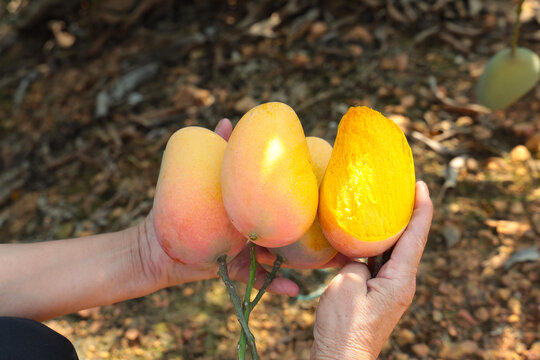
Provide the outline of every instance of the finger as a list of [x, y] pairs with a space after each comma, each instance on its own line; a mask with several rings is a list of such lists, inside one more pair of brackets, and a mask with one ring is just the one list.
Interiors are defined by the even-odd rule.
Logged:
[[228, 141], [232, 132], [232, 124], [230, 120], [226, 118], [222, 118], [219, 122], [216, 127], [215, 132], [227, 141]]
[[276, 259], [276, 255], [272, 253], [266, 248], [257, 245], [256, 250], [256, 258], [258, 263], [266, 265], [272, 266], [274, 262]]
[[336, 286], [342, 292], [342, 296], [351, 296], [359, 293], [362, 294], [367, 294], [367, 287], [366, 283], [369, 278], [370, 280], [371, 275], [366, 265], [362, 263], [352, 261], [345, 265], [329, 284], [329, 289], [336, 290]]
[[323, 269], [324, 268], [332, 268], [337, 267], [341, 268], [345, 266], [346, 264], [350, 262], [350, 259], [344, 255], [340, 253], [338, 253], [335, 257], [330, 260], [325, 264], [319, 267], [319, 268]]
[[[406, 274], [415, 273], [419, 263], [425, 247], [431, 223], [433, 212], [433, 207], [427, 186], [423, 181], [419, 181], [416, 185], [415, 205], [412, 217], [406, 229], [396, 244], [389, 261], [384, 265], [379, 273], [380, 275], [393, 277], [397, 274]], [[392, 273], [388, 274], [389, 270]]]
[[[276, 277], [270, 284], [267, 289], [268, 292], [279, 294], [284, 294], [293, 297], [299, 294], [299, 286], [291, 280], [284, 278], [280, 277]], [[254, 287], [257, 289], [260, 289], [264, 283], [268, 272], [260, 266], [258, 266], [255, 277]], [[243, 268], [234, 275], [233, 279], [246, 283], [249, 281], [249, 268]]]

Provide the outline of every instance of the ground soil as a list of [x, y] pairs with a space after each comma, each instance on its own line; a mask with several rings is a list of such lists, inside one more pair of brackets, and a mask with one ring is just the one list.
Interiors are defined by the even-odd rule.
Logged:
[[[510, 44], [515, 6], [507, 1], [303, 1], [210, 1], [116, 0], [106, 2], [80, 1], [72, 8], [34, 6], [33, 14], [27, 2], [2, 9], [0, 27], [0, 242], [14, 243], [76, 237], [122, 229], [141, 221], [151, 209], [162, 152], [169, 136], [182, 126], [195, 125], [213, 128], [223, 116], [235, 121], [254, 105], [269, 101], [283, 101], [297, 110], [306, 134], [334, 140], [339, 120], [349, 106], [368, 105], [384, 113], [399, 124], [406, 133], [414, 155], [417, 178], [427, 181], [436, 209], [427, 248], [420, 266], [415, 300], [382, 350], [383, 359], [540, 359], [540, 261], [534, 258], [540, 243], [540, 86], [535, 88], [506, 110], [490, 112], [476, 104], [474, 88], [488, 58]], [[223, 286], [217, 279], [165, 289], [139, 299], [83, 311], [48, 321], [47, 325], [69, 337], [83, 359], [234, 359], [239, 327]], [[251, 324], [263, 359], [309, 359], [317, 299], [301, 300], [267, 294], [253, 313]], [[525, 1], [520, 44], [540, 54], [540, 7], [536, 1]], [[287, 271], [307, 294], [330, 280], [335, 270], [321, 271]], [[122, 93], [117, 85], [133, 70], [143, 71], [143, 79]], [[517, 252], [526, 249], [531, 261], [513, 261]], [[98, 110], [99, 96], [108, 98], [110, 106]], [[56, 0], [35, 2], [55, 5]]]

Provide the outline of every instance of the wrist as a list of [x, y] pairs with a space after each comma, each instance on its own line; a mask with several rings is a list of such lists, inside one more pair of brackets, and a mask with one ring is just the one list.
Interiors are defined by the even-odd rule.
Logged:
[[129, 242], [130, 252], [130, 265], [132, 274], [133, 284], [140, 296], [146, 295], [167, 286], [167, 277], [164, 270], [166, 264], [171, 260], [162, 249], [157, 239], [154, 227], [152, 211], [146, 218], [136, 225], [123, 231], [124, 238]]
[[376, 354], [368, 349], [357, 344], [348, 344], [345, 342], [339, 344], [333, 345], [324, 344], [316, 339], [313, 343], [310, 360], [373, 360], [377, 359], [378, 351]]

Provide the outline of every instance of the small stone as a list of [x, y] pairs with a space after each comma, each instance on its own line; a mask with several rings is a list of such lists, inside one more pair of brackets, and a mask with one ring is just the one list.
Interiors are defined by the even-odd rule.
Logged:
[[361, 46], [357, 44], [350, 44], [346, 46], [348, 47], [347, 48], [353, 57], [357, 58], [362, 56], [364, 50], [363, 50], [362, 46]]
[[257, 103], [252, 97], [248, 96], [244, 96], [235, 103], [234, 108], [236, 111], [243, 114], [247, 112], [257, 105]]
[[508, 306], [512, 312], [513, 314], [520, 315], [521, 313], [521, 305], [520, 301], [517, 298], [513, 297], [508, 301]]
[[474, 124], [474, 120], [469, 116], [460, 116], [456, 121], [456, 126], [461, 127], [470, 126]]
[[437, 277], [427, 274], [426, 277], [426, 282], [429, 286], [433, 287], [436, 287], [439, 283], [439, 279]]
[[303, 67], [307, 65], [311, 62], [311, 58], [307, 54], [303, 53], [298, 53], [293, 56], [292, 55], [291, 62], [292, 64], [297, 67]]
[[540, 153], [540, 133], [539, 133], [532, 136], [527, 140], [526, 144], [527, 148], [531, 151], [535, 153]]
[[482, 322], [485, 322], [490, 319], [490, 315], [486, 308], [482, 307], [478, 309], [477, 309], [474, 314], [476, 318]]
[[356, 25], [358, 26], [353, 27], [348, 33], [344, 35], [343, 39], [346, 41], [357, 41], [369, 44], [373, 42], [373, 37], [370, 31], [368, 30], [364, 27], [360, 25]]
[[471, 325], [477, 325], [477, 322], [471, 314], [465, 309], [461, 309], [458, 313], [458, 316], [462, 318], [466, 321]]
[[432, 317], [434, 321], [438, 323], [442, 321], [443, 317], [443, 315], [440, 311], [436, 310], [434, 310], [432, 314]]
[[72, 234], [74, 227], [73, 223], [71, 222], [64, 222], [60, 227], [57, 232], [57, 237], [61, 239], [64, 239], [68, 237]]
[[472, 173], [476, 173], [479, 169], [479, 164], [477, 160], [473, 158], [467, 158], [466, 163], [466, 167], [468, 171]]
[[518, 145], [513, 149], [511, 150], [510, 155], [511, 159], [516, 162], [523, 162], [528, 160], [531, 158], [531, 154], [527, 148], [523, 145]]
[[511, 294], [511, 290], [507, 288], [502, 288], [497, 290], [497, 296], [502, 300], [506, 301], [510, 298]]
[[510, 212], [513, 214], [519, 215], [523, 214], [525, 210], [523, 204], [520, 202], [513, 202], [510, 208]]
[[429, 348], [426, 344], [422, 343], [418, 344], [416, 344], [412, 346], [412, 349], [413, 351], [418, 357], [423, 358], [428, 356], [430, 348], [429, 350]]
[[397, 125], [399, 126], [402, 131], [407, 135], [410, 131], [411, 125], [411, 121], [408, 117], [398, 114], [391, 114], [387, 117], [391, 120]]
[[396, 340], [399, 346], [404, 346], [413, 342], [415, 338], [415, 334], [410, 330], [406, 329], [402, 329], [398, 334]]
[[312, 24], [311, 27], [308, 37], [309, 40], [315, 40], [319, 38], [325, 34], [328, 30], [328, 27], [325, 22], [321, 21], [317, 21]]
[[396, 360], [408, 360], [409, 358], [409, 356], [407, 354], [403, 353], [399, 352], [401, 353], [396, 354], [395, 357]]
[[442, 231], [443, 236], [445, 240], [446, 245], [450, 248], [455, 246], [461, 240], [462, 234], [460, 229], [456, 226], [452, 224], [448, 224], [446, 225], [445, 225]]
[[447, 262], [445, 258], [440, 257], [436, 259], [434, 263], [434, 268], [438, 270], [442, 270], [447, 266]]
[[489, 129], [485, 127], [480, 125], [476, 125], [475, 127], [474, 125], [473, 131], [474, 137], [479, 140], [487, 140], [491, 138], [492, 136], [492, 131]]
[[140, 334], [138, 329], [132, 328], [131, 328], [127, 330], [124, 335], [128, 340], [132, 341], [138, 338]]
[[540, 341], [536, 341], [538, 342], [533, 343], [529, 349], [526, 353], [527, 359], [539, 359], [540, 357]]
[[409, 58], [407, 53], [402, 53], [395, 57], [396, 70], [402, 72], [406, 70], [408, 66], [408, 62]]
[[477, 351], [478, 347], [477, 343], [469, 340], [470, 341], [464, 341], [456, 345], [454, 351], [452, 358], [457, 359], [463, 359], [468, 357], [464, 356], [465, 355], [470, 355]]
[[400, 102], [401, 105], [406, 108], [410, 108], [410, 107], [414, 106], [415, 102], [416, 102], [416, 98], [414, 95], [410, 94], [403, 97]]

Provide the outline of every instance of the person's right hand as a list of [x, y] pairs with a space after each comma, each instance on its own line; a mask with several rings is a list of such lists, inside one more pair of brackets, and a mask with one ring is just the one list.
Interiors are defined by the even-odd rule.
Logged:
[[363, 263], [353, 262], [347, 264], [331, 282], [321, 297], [317, 310], [314, 332], [314, 342], [311, 355], [311, 359], [376, 359], [386, 341], [399, 320], [412, 301], [416, 287], [416, 276], [418, 265], [426, 243], [433, 212], [433, 208], [425, 182], [418, 182], [416, 186], [415, 208], [409, 224], [395, 246], [390, 259], [380, 270], [376, 277], [372, 278], [367, 266]]

